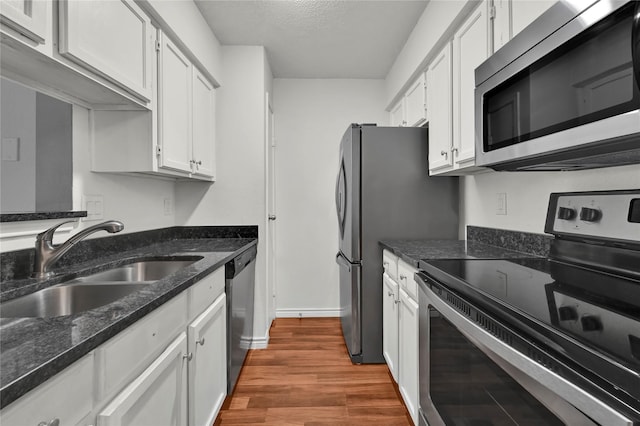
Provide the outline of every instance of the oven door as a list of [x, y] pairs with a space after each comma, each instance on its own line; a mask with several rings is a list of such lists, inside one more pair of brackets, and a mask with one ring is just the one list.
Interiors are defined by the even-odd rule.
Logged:
[[[622, 152], [637, 149], [637, 135], [640, 131], [640, 91], [638, 85], [639, 66], [638, 17], [640, 3], [616, 0], [601, 0], [593, 2], [559, 2], [476, 70], [476, 165], [492, 167], [499, 170], [572, 168], [587, 167], [598, 162], [596, 158], [615, 151]], [[576, 11], [573, 20], [556, 22], [566, 9], [585, 7], [585, 11]], [[637, 161], [618, 154], [612, 161]], [[584, 157], [583, 164], [573, 161], [579, 157]], [[544, 34], [550, 35], [540, 41]]]
[[[431, 279], [419, 273], [420, 339], [419, 343], [420, 369], [420, 424], [433, 426], [457, 424], [472, 424], [476, 421], [488, 425], [508, 424], [537, 425], [632, 425], [633, 422], [594, 397], [535, 361], [510, 347], [503, 339], [508, 341], [510, 331], [459, 298], [448, 294], [449, 303], [445, 302], [427, 282]], [[490, 332], [479, 326], [457, 310], [464, 312], [475, 312]]]

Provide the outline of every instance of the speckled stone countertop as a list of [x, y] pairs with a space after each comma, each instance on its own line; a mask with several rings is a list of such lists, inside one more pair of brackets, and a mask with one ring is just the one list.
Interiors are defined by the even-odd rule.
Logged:
[[468, 258], [485, 259], [516, 258], [536, 256], [547, 257], [552, 237], [547, 235], [480, 227], [468, 226], [466, 232], [467, 240], [384, 240], [379, 242], [382, 247], [389, 250], [414, 267], [420, 268], [420, 260], [447, 259], [463, 259]]
[[257, 237], [235, 238], [205, 238], [201, 236], [192, 238], [187, 233], [180, 238], [164, 241], [148, 242], [144, 245], [82, 262], [75, 266], [67, 265], [55, 278], [44, 281], [25, 279], [1, 282], [3, 299], [10, 299], [26, 292], [30, 292], [81, 276], [87, 275], [137, 260], [152, 260], [157, 258], [188, 257], [198, 260], [192, 264], [117, 301], [101, 307], [73, 315], [50, 318], [0, 318], [0, 407], [4, 407], [76, 361], [101, 344], [157, 308], [232, 259], [241, 252], [257, 244]]
[[387, 240], [379, 242], [382, 247], [389, 250], [406, 262], [416, 268], [419, 268], [419, 261], [426, 259], [453, 259], [476, 258], [513, 258], [522, 257], [523, 253], [518, 252], [497, 247], [474, 241], [460, 240]]

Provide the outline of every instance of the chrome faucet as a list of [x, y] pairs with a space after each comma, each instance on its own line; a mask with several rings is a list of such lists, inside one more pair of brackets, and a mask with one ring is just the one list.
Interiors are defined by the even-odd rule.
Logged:
[[37, 235], [35, 246], [35, 260], [33, 277], [38, 278], [47, 278], [54, 274], [48, 269], [56, 262], [70, 249], [76, 244], [89, 235], [95, 232], [103, 230], [110, 233], [116, 233], [124, 230], [124, 224], [118, 221], [110, 220], [84, 229], [71, 237], [63, 243], [58, 245], [53, 245], [53, 237], [56, 230], [62, 225], [69, 223], [73, 223], [73, 221], [63, 222]]

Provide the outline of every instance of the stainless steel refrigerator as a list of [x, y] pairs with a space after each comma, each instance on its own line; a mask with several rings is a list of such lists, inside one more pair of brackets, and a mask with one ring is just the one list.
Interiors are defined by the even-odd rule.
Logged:
[[383, 363], [382, 340], [382, 250], [378, 241], [388, 239], [456, 239], [458, 231], [458, 179], [454, 177], [428, 177], [428, 128], [382, 127], [352, 124], [346, 131], [340, 144], [340, 160], [336, 188], [336, 201], [339, 235], [339, 251], [335, 259], [340, 266], [340, 303], [342, 330], [352, 363]]

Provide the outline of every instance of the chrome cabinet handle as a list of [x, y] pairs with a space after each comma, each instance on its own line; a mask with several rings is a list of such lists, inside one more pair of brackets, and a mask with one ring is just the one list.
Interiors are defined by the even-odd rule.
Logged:
[[189, 353], [185, 355], [183, 355], [183, 359], [187, 359], [187, 361], [191, 361], [193, 357], [193, 353]]
[[404, 275], [400, 274], [399, 276], [400, 280], [406, 280], [407, 277]]
[[391, 291], [388, 291], [388, 296], [392, 296], [395, 294]]
[[451, 149], [452, 155], [455, 153], [456, 158], [458, 155], [458, 148], [455, 148], [455, 147]]
[[276, 220], [276, 215], [268, 215], [268, 219], [271, 220]]
[[203, 336], [200, 340], [196, 340], [196, 345], [201, 344], [199, 345], [204, 346], [205, 340], [205, 339]]
[[395, 305], [396, 304], [399, 304], [400, 302], [400, 300], [394, 300]]
[[383, 267], [386, 268], [389, 266], [389, 262], [383, 262]]
[[446, 151], [442, 150], [441, 152], [441, 156], [444, 156], [446, 160], [447, 157], [448, 159], [448, 153]]

